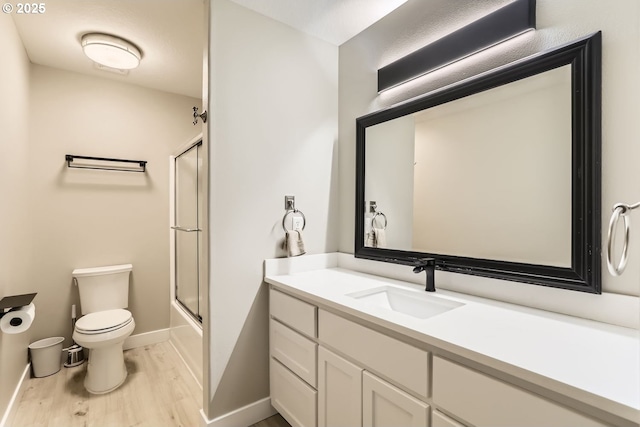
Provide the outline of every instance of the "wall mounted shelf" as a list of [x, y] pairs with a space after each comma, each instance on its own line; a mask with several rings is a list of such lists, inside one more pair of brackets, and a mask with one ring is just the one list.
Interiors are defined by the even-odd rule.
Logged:
[[[132, 160], [109, 158], [82, 156], [66, 154], [65, 159], [69, 168], [92, 169], [117, 171], [136, 172], [145, 172], [147, 161], [139, 160]], [[81, 161], [77, 163], [73, 163], [77, 160]], [[133, 164], [137, 166], [129, 166]]]

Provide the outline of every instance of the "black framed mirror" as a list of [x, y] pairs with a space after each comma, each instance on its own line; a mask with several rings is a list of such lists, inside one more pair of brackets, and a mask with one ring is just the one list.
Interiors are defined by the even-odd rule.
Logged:
[[410, 265], [422, 258], [434, 258], [439, 270], [595, 293], [601, 293], [601, 32], [551, 50], [543, 52], [405, 102], [356, 119], [356, 180], [355, 257]]

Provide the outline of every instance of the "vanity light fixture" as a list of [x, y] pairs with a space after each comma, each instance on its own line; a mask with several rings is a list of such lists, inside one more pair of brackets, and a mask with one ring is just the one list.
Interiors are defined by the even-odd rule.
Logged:
[[536, 0], [516, 0], [511, 3], [437, 40], [378, 70], [378, 93], [385, 90], [416, 78], [457, 61], [528, 31], [535, 29], [535, 20]]
[[132, 69], [138, 67], [141, 57], [141, 53], [139, 49], [131, 43], [121, 38], [110, 35], [98, 33], [90, 33], [84, 35], [81, 40], [82, 47], [85, 55], [98, 64], [115, 69], [126, 70]]

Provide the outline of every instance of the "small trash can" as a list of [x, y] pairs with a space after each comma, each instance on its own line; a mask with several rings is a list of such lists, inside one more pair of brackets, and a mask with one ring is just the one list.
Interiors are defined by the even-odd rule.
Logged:
[[61, 357], [64, 338], [62, 337], [51, 337], [31, 343], [28, 347], [30, 351], [32, 364], [33, 373], [35, 377], [45, 377], [57, 373], [61, 368]]

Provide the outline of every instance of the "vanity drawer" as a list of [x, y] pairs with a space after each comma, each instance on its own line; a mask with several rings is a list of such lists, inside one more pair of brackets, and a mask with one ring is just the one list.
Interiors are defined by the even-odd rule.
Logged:
[[300, 332], [312, 338], [316, 338], [316, 318], [317, 308], [312, 305], [273, 289], [270, 289], [270, 312], [271, 316], [279, 320], [283, 323]]
[[317, 344], [285, 326], [272, 318], [270, 321], [270, 350], [271, 356], [275, 358], [297, 375], [309, 384], [314, 387], [316, 386], [317, 346]]
[[428, 352], [415, 347], [323, 310], [319, 310], [319, 340], [331, 347], [356, 360], [367, 368], [385, 377], [398, 385], [416, 393], [423, 398], [427, 399], [429, 378], [428, 367]]
[[465, 427], [465, 426], [452, 419], [438, 411], [434, 410], [431, 414], [431, 427]]
[[589, 427], [594, 426], [605, 426], [605, 424], [512, 385], [441, 358], [434, 355], [433, 362], [433, 401], [435, 405], [448, 411], [468, 423], [478, 426], [569, 426]]
[[270, 358], [270, 385], [271, 405], [294, 427], [313, 427], [317, 426], [317, 391], [304, 382], [273, 358]]

